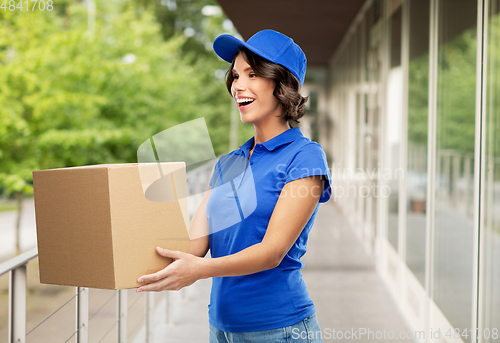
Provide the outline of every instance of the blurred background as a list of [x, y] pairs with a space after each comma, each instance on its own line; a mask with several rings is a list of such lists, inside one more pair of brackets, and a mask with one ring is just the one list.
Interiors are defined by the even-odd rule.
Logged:
[[[310, 257], [314, 271], [306, 269], [322, 327], [364, 325], [372, 318], [401, 321], [401, 327], [429, 333], [431, 328], [441, 328], [441, 338], [451, 342], [500, 342], [500, 172], [500, 90], [500, 0], [308, 0], [241, 1], [227, 0], [55, 0], [49, 12], [47, 0], [32, 11], [20, 11], [17, 1], [3, 1], [0, 11], [0, 262], [36, 247], [31, 171], [39, 169], [118, 162], [136, 163], [136, 150], [143, 141], [166, 128], [197, 118], [205, 117], [216, 155], [227, 153], [253, 136], [253, 127], [241, 123], [225, 87], [224, 76], [229, 64], [220, 60], [211, 48], [214, 37], [225, 32], [247, 39], [259, 30], [271, 28], [289, 35], [303, 48], [309, 63], [302, 94], [309, 97], [306, 114], [299, 125], [304, 134], [323, 145], [334, 180], [334, 193], [313, 230], [323, 236], [310, 247], [326, 253], [320, 258]], [[56, 342], [78, 337], [78, 318], [74, 318], [76, 289], [38, 284], [35, 253], [28, 256], [28, 340]], [[120, 304], [126, 293], [91, 290], [88, 314], [102, 326], [89, 341], [126, 342], [115, 333]], [[147, 311], [153, 311], [152, 299], [128, 295], [128, 341], [149, 340]], [[197, 301], [206, 313], [207, 285], [202, 289], [163, 297], [161, 308], [188, 307]], [[7, 342], [9, 322], [9, 279], [6, 273], [0, 277], [0, 342]], [[188, 173], [188, 186], [201, 192], [212, 171], [209, 165]], [[203, 341], [206, 330], [195, 325], [171, 341]], [[358, 280], [335, 292], [365, 300], [348, 304], [330, 297], [345, 280]], [[377, 298], [387, 296], [393, 314], [384, 316], [375, 311]], [[349, 293], [353, 286], [369, 280], [383, 286]], [[202, 322], [192, 311], [177, 320]], [[357, 263], [360, 255], [367, 256], [362, 269]], [[168, 322], [171, 313], [163, 310], [162, 321]], [[438, 342], [427, 337], [416, 342]], [[322, 269], [314, 275], [316, 261]], [[61, 305], [66, 306], [47, 319]], [[51, 340], [58, 331], [61, 339]]]
[[[217, 155], [225, 153], [251, 136], [254, 128], [233, 123], [233, 136], [230, 135], [231, 103], [223, 80], [228, 64], [219, 59], [212, 50], [212, 41], [222, 32], [238, 34], [217, 3], [209, 0], [95, 1], [64, 0], [25, 3], [2, 1], [0, 13], [0, 263], [36, 246], [36, 234], [32, 193], [32, 170], [107, 163], [137, 163], [137, 150], [141, 143], [162, 130], [193, 119], [204, 117], [208, 127], [213, 147]], [[62, 305], [75, 296], [75, 288], [39, 284], [36, 257], [28, 265], [28, 292], [27, 315], [28, 341], [63, 342], [75, 332], [74, 304], [70, 302], [54, 313]], [[100, 312], [92, 321], [96, 333], [89, 341], [98, 341], [107, 332], [106, 313], [116, 311], [115, 292], [91, 290], [90, 315]], [[0, 342], [7, 342], [9, 318], [9, 278], [6, 274], [0, 277]], [[137, 323], [129, 321], [129, 337], [136, 337], [144, 320], [144, 300], [131, 292], [129, 304], [130, 314], [140, 309]], [[236, 139], [239, 130], [241, 139]]]

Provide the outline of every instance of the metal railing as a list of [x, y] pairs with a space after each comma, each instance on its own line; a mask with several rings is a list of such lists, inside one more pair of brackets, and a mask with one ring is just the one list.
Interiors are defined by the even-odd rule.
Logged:
[[[473, 185], [474, 169], [474, 153], [449, 149], [438, 149], [436, 153], [436, 191], [437, 201], [444, 206], [446, 206], [461, 210], [471, 218], [473, 217], [473, 201], [474, 189]], [[413, 173], [413, 178], [418, 177], [419, 181], [420, 191], [426, 192], [427, 172], [427, 155], [426, 146], [418, 146], [410, 144], [408, 154], [408, 173]], [[416, 184], [414, 188], [419, 188]], [[407, 191], [411, 193], [413, 189]]]
[[10, 271], [9, 288], [9, 342], [25, 342], [26, 330], [26, 307], [27, 263], [38, 255], [37, 248], [34, 248], [5, 262], [0, 265], [0, 276]]
[[[0, 264], [0, 276], [10, 272], [9, 289], [9, 310], [8, 343], [25, 343], [27, 335], [36, 329], [75, 298], [76, 312], [76, 327], [74, 333], [65, 341], [68, 342], [74, 337], [76, 343], [89, 343], [89, 306], [90, 292], [89, 288], [77, 287], [75, 295], [36, 325], [27, 333], [26, 326], [27, 310], [27, 264], [38, 256], [38, 248], [34, 248]], [[193, 217], [194, 213], [202, 199], [216, 160], [207, 163], [188, 173], [187, 177], [189, 218]], [[128, 305], [128, 295], [127, 290], [119, 290], [100, 307], [101, 310], [116, 294], [116, 320], [113, 326], [103, 336], [107, 336], [116, 324], [116, 335], [118, 343], [127, 343]], [[154, 321], [156, 308], [155, 303], [155, 293], [145, 292], [145, 299], [144, 325], [145, 333], [145, 342], [150, 343], [154, 342], [155, 325]], [[170, 322], [169, 292], [165, 292], [166, 316], [166, 323]]]
[[[65, 303], [45, 318], [27, 333], [26, 326], [27, 272], [27, 263], [38, 256], [37, 247], [28, 251], [5, 262], [0, 265], [0, 276], [10, 272], [9, 293], [9, 328], [8, 326], [9, 343], [22, 343], [26, 342], [26, 336], [37, 328], [72, 300], [75, 299], [76, 309], [76, 329], [73, 333], [66, 341], [67, 342], [74, 336], [77, 343], [85, 343], [89, 341], [89, 288], [76, 287], [76, 294]], [[118, 343], [127, 343], [127, 330], [128, 304], [127, 290], [116, 290], [117, 302], [116, 334]], [[145, 319], [146, 337], [146, 342], [153, 342], [154, 327], [152, 318], [155, 310], [154, 301], [154, 294], [150, 293], [146, 293]]]

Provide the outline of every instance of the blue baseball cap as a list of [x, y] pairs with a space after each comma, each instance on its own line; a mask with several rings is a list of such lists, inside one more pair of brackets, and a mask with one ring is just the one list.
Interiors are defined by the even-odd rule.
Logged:
[[214, 39], [213, 48], [217, 55], [227, 62], [231, 63], [240, 48], [244, 47], [261, 57], [272, 62], [283, 66], [289, 70], [299, 81], [301, 86], [303, 85], [306, 70], [307, 60], [305, 55], [299, 46], [292, 39], [285, 35], [273, 30], [267, 29], [258, 32], [244, 42], [228, 34], [223, 34]]

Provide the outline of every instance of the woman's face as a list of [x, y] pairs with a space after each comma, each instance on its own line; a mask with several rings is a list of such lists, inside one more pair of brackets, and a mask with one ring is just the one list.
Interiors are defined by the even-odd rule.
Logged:
[[245, 123], [257, 124], [266, 122], [269, 120], [279, 120], [281, 113], [281, 109], [278, 100], [274, 97], [273, 93], [275, 86], [275, 80], [257, 76], [242, 55], [238, 53], [232, 70], [233, 80], [231, 91], [232, 95], [238, 106], [241, 120]]

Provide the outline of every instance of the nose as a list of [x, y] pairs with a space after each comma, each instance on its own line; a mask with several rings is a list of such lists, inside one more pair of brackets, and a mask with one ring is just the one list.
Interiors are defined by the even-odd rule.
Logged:
[[244, 81], [240, 78], [236, 79], [234, 79], [232, 86], [233, 91], [233, 95], [236, 95], [236, 93], [243, 91], [246, 89], [246, 85]]

